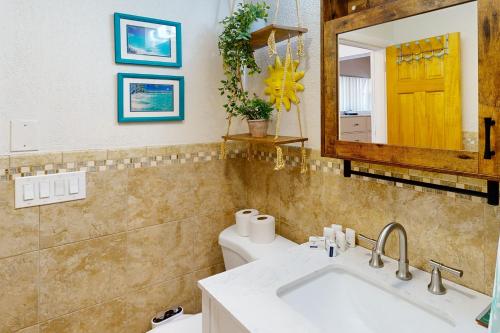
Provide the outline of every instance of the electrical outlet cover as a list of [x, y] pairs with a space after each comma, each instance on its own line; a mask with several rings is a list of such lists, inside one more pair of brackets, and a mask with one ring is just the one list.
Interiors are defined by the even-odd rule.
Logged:
[[39, 149], [38, 140], [38, 121], [34, 120], [11, 120], [11, 152], [35, 151]]

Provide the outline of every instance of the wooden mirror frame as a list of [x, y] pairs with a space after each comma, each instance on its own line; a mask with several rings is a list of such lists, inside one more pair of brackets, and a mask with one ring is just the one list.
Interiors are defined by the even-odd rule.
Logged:
[[[375, 0], [372, 8], [361, 7], [361, 11], [347, 14], [352, 3], [359, 4], [364, 1], [354, 0], [322, 0], [322, 87], [321, 150], [322, 156], [418, 169], [464, 175], [488, 179], [498, 179], [500, 175], [500, 150], [490, 159], [484, 159], [485, 133], [484, 118], [492, 118], [497, 124], [491, 128], [491, 151], [500, 146], [500, 26], [499, 20], [500, 12], [500, 0]], [[339, 141], [338, 123], [339, 121], [337, 88], [338, 84], [338, 48], [337, 35], [346, 32], [425, 13], [473, 1], [478, 1], [478, 40], [479, 112], [479, 137], [478, 146], [479, 152], [459, 151], [421, 148], [370, 143]], [[365, 5], [373, 1], [365, 1]]]

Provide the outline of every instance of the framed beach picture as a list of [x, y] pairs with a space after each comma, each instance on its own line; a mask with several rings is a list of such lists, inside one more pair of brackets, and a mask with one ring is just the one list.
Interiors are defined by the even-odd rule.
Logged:
[[118, 73], [118, 122], [140, 122], [173, 121], [180, 121], [184, 120], [184, 78], [179, 76], [140, 74]]
[[173, 67], [182, 67], [181, 31], [181, 23], [118, 13], [114, 13], [115, 43], [115, 62], [117, 63]]

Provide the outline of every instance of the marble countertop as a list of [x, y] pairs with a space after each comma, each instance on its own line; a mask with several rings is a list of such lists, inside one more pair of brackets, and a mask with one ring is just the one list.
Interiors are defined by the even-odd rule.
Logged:
[[217, 301], [250, 332], [266, 332], [309, 333], [320, 332], [317, 327], [279, 298], [277, 293], [280, 288], [297, 280], [302, 279], [331, 265], [348, 266], [372, 280], [398, 288], [399, 292], [409, 295], [414, 299], [418, 299], [439, 309], [444, 309], [456, 319], [456, 333], [482, 332], [487, 333], [486, 329], [475, 323], [474, 319], [491, 301], [490, 297], [445, 280], [448, 290], [447, 294], [440, 296], [430, 294], [427, 289], [431, 274], [411, 267], [410, 271], [414, 278], [408, 282], [403, 282], [395, 278], [394, 273], [397, 269], [397, 261], [383, 256], [385, 266], [381, 269], [374, 269], [368, 266], [370, 251], [358, 246], [333, 258], [327, 257], [325, 250], [311, 249], [304, 244], [280, 253], [199, 281], [199, 288]]

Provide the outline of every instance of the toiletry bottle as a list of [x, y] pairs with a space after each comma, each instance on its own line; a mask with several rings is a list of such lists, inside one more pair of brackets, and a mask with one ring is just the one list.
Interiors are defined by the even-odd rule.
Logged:
[[350, 248], [354, 248], [356, 246], [355, 242], [355, 232], [354, 230], [350, 228], [346, 228], [346, 232], [345, 230], [347, 244]]

